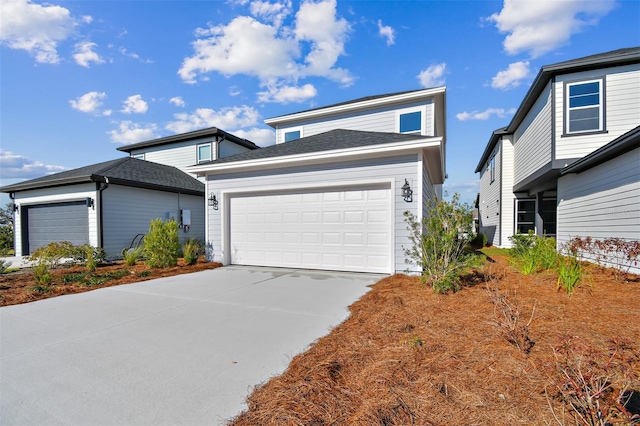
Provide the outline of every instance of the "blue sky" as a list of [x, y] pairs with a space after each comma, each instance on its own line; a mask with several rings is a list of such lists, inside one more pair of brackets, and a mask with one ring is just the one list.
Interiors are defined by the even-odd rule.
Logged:
[[[606, 51], [640, 45], [640, 4], [637, 0], [537, 1], [280, 1], [240, 0], [218, 1], [53, 1], [1, 0], [0, 15], [0, 186], [124, 156], [116, 148], [125, 144], [215, 126], [265, 146], [274, 143], [274, 133], [262, 120], [275, 116], [372, 95], [447, 85], [447, 179], [445, 190], [461, 193], [463, 201], [472, 202], [479, 188], [475, 167], [492, 131], [508, 124], [541, 66]], [[2, 193], [2, 206], [10, 199]]]

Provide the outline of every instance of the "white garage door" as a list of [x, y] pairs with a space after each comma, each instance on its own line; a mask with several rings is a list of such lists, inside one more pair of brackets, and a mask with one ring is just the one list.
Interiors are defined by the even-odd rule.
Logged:
[[232, 264], [346, 271], [391, 273], [391, 190], [387, 187], [364, 187], [336, 190], [310, 190], [273, 194], [259, 194], [248, 196], [230, 198], [230, 251]]

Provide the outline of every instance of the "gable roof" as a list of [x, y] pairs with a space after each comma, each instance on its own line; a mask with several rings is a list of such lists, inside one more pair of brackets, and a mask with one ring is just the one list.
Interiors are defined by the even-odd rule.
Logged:
[[503, 131], [501, 134], [512, 134], [524, 119], [526, 115], [532, 107], [550, 80], [554, 77], [558, 75], [631, 64], [640, 62], [640, 47], [633, 47], [631, 48], [624, 48], [570, 60], [544, 66], [540, 70], [508, 126], [493, 133], [481, 158], [476, 169], [476, 174], [480, 171], [494, 148], [499, 138], [496, 132]]
[[222, 172], [237, 171], [247, 169], [262, 169], [300, 164], [317, 164], [324, 162], [348, 161], [354, 158], [380, 156], [413, 152], [421, 150], [425, 152], [431, 179], [437, 184], [444, 180], [444, 171], [442, 137], [435, 137], [407, 134], [360, 131], [354, 130], [336, 129], [326, 132], [284, 143], [270, 146], [257, 150], [249, 151], [190, 167], [188, 171], [192, 173], [205, 174], [215, 172]]
[[640, 125], [593, 152], [568, 166], [560, 170], [560, 175], [564, 175], [570, 173], [580, 173], [603, 163], [640, 147]]
[[215, 127], [209, 127], [211, 128], [202, 129], [189, 132], [141, 142], [127, 145], [116, 148], [120, 151], [131, 153], [134, 150], [138, 149], [164, 145], [179, 142], [183, 142], [208, 137], [214, 137], [233, 142], [249, 149], [255, 149], [259, 148], [256, 144], [246, 139], [240, 138], [230, 133], [224, 131]]
[[306, 119], [333, 114], [343, 113], [351, 111], [367, 109], [383, 105], [387, 105], [397, 103], [402, 103], [416, 99], [420, 99], [439, 96], [443, 97], [442, 107], [444, 108], [444, 94], [447, 89], [443, 86], [434, 88], [405, 91], [379, 95], [369, 96], [330, 105], [266, 119], [264, 122], [275, 129], [280, 123]]
[[118, 159], [87, 166], [37, 178], [0, 188], [0, 192], [16, 192], [26, 190], [51, 187], [56, 187], [83, 183], [102, 182], [172, 192], [177, 192], [194, 195], [204, 195], [204, 184], [186, 173], [174, 167], [137, 159], [130, 157]]

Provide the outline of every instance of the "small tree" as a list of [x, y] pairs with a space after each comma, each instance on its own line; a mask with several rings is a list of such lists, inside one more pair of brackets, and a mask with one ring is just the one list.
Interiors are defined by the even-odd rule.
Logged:
[[148, 259], [147, 264], [154, 268], [164, 268], [176, 265], [180, 248], [178, 232], [178, 225], [175, 220], [171, 220], [164, 222], [160, 219], [153, 219], [150, 224], [148, 233], [145, 238], [144, 252]]
[[459, 290], [458, 279], [463, 270], [470, 266], [474, 255], [466, 250], [470, 238], [473, 225], [473, 217], [469, 206], [459, 201], [459, 194], [455, 193], [451, 201], [447, 201], [434, 199], [429, 201], [429, 215], [420, 221], [409, 211], [404, 213], [410, 235], [411, 247], [404, 249], [406, 257], [406, 263], [418, 265], [423, 270], [421, 278], [424, 283], [431, 278], [433, 288], [436, 293], [444, 293], [450, 290]]
[[0, 208], [0, 254], [4, 255], [8, 253], [13, 250], [14, 244], [14, 234], [13, 211], [13, 204], [8, 203], [5, 208]]

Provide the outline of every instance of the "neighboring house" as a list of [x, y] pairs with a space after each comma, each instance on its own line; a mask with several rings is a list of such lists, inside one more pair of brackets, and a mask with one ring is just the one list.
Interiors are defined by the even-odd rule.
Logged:
[[640, 156], [638, 152], [638, 128], [640, 121], [640, 47], [617, 50], [542, 67], [509, 126], [494, 131], [476, 169], [480, 176], [479, 216], [481, 232], [486, 234], [491, 244], [501, 247], [510, 247], [509, 237], [518, 232], [525, 233], [531, 230], [537, 234], [557, 237], [559, 248], [574, 236], [598, 238], [618, 237], [630, 240], [640, 240]]
[[181, 170], [186, 171], [189, 166], [212, 161], [221, 158], [259, 148], [252, 142], [235, 136], [218, 128], [213, 127], [147, 141], [126, 145], [118, 148], [119, 151], [128, 153], [131, 157], [144, 160], [176, 167]]
[[123, 248], [128, 247], [137, 235], [147, 233], [151, 219], [177, 219], [181, 229], [181, 240], [193, 238], [204, 240], [205, 201], [203, 183], [185, 171], [188, 166], [259, 148], [255, 144], [216, 128], [208, 128], [200, 130], [128, 145], [117, 149], [129, 153], [129, 157], [67, 171], [0, 188], [0, 192], [10, 192], [15, 206], [15, 241], [16, 255], [28, 255], [38, 248], [51, 242], [67, 240], [75, 244], [88, 244], [104, 248], [109, 257], [119, 256]]
[[445, 88], [441, 87], [365, 98], [265, 120], [276, 129], [276, 145], [189, 167], [190, 172], [206, 178], [207, 208], [206, 234], [211, 259], [229, 264], [389, 273], [407, 270], [403, 248], [409, 244], [407, 227], [403, 213], [408, 210], [421, 219], [427, 212], [427, 200], [440, 196], [445, 174], [446, 121], [445, 116]]

